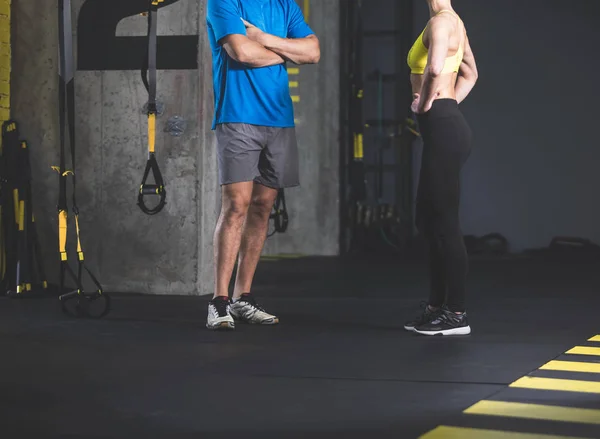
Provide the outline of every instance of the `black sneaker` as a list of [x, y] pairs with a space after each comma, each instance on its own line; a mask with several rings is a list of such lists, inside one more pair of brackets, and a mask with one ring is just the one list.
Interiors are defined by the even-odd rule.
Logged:
[[235, 324], [231, 314], [231, 302], [229, 297], [219, 296], [210, 301], [208, 307], [207, 328], [213, 330], [221, 330], [219, 329], [230, 330], [235, 329]]
[[415, 327], [423, 325], [429, 322], [435, 318], [437, 314], [439, 314], [440, 310], [432, 311], [429, 307], [427, 302], [421, 302], [422, 313], [416, 318], [404, 324], [404, 329], [412, 332], [415, 328]]
[[467, 314], [465, 313], [459, 315], [444, 308], [436, 317], [436, 318], [427, 323], [415, 327], [414, 332], [424, 335], [467, 335], [471, 333], [471, 329], [468, 323]]

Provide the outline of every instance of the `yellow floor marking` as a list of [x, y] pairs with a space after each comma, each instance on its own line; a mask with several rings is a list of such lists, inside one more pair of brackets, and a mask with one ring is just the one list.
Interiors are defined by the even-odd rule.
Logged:
[[288, 68], [287, 71], [288, 75], [298, 75], [300, 71], [300, 69], [298, 68]]
[[419, 437], [419, 439], [581, 439], [575, 437], [525, 433], [500, 431], [457, 427], [441, 426]]
[[600, 410], [553, 406], [545, 405], [518, 403], [512, 402], [488, 401], [484, 400], [467, 409], [464, 413], [470, 414], [520, 418], [553, 421], [592, 424], [600, 424]]
[[573, 380], [548, 378], [530, 377], [524, 377], [509, 385], [509, 387], [542, 390], [560, 391], [588, 393], [600, 394], [600, 382]]
[[289, 87], [292, 88], [298, 88], [299, 84], [299, 82], [297, 81], [290, 81], [289, 83]]
[[600, 373], [600, 363], [573, 362], [569, 361], [551, 361], [541, 367], [540, 366], [540, 370], [544, 370], [563, 371], [572, 372], [595, 373]]
[[599, 356], [600, 356], [600, 348], [596, 347], [577, 346], [566, 352], [566, 354], [582, 355]]
[[296, 103], [299, 102], [300, 102], [300, 96], [294, 95], [292, 95], [291, 98], [292, 98], [292, 102]]
[[597, 335], [593, 337], [588, 340], [588, 341], [593, 342], [600, 342], [600, 335]]

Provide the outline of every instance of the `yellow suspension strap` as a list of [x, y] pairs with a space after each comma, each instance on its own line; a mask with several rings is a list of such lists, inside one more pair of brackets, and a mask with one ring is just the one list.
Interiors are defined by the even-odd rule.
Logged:
[[[73, 52], [71, 0], [59, 0], [59, 38], [60, 60], [59, 93], [60, 141], [60, 167], [52, 167], [59, 173], [59, 196], [57, 208], [58, 212], [60, 268], [60, 294], [59, 298], [64, 312], [75, 317], [84, 317], [99, 318], [105, 316], [110, 310], [110, 298], [103, 290], [101, 285], [90, 269], [87, 267], [81, 242], [79, 211], [76, 200], [75, 137], [75, 91], [74, 76], [75, 72]], [[69, 225], [67, 195], [67, 181], [70, 176], [72, 183], [72, 209], [75, 219], [78, 260], [77, 275], [69, 265], [67, 248]], [[97, 290], [91, 294], [85, 294], [83, 277], [86, 272]], [[71, 155], [71, 170], [66, 169], [66, 142], [68, 138]], [[65, 278], [67, 274], [76, 286], [65, 293]]]
[[19, 200], [17, 162], [19, 143], [19, 134], [17, 124], [13, 121], [7, 121], [2, 126], [1, 182], [2, 228], [2, 285], [3, 291], [10, 295], [16, 293], [17, 287], [17, 268], [19, 241]]
[[284, 233], [287, 231], [289, 223], [289, 217], [286, 205], [284, 189], [279, 189], [277, 197], [273, 207], [273, 210], [270, 217], [274, 222], [274, 231], [269, 234], [268, 237], [272, 236], [277, 233]]
[[17, 248], [16, 287], [16, 294], [19, 295], [32, 289], [31, 281], [30, 264], [31, 260], [28, 253], [28, 234], [27, 219], [31, 217], [30, 207], [27, 198], [27, 186], [30, 179], [30, 170], [27, 168], [25, 160], [26, 148], [26, 143], [22, 142], [17, 151], [17, 161], [16, 165], [17, 171], [17, 179], [16, 192], [17, 208], [16, 212], [18, 213], [17, 220], [18, 230], [17, 239], [18, 243]]
[[19, 172], [23, 177], [20, 198], [20, 226], [23, 230], [24, 236], [23, 240], [24, 244], [24, 266], [22, 270], [23, 275], [21, 284], [25, 292], [30, 293], [47, 293], [48, 285], [44, 269], [33, 209], [32, 180], [32, 171], [30, 159], [29, 144], [25, 141], [21, 141], [19, 150], [21, 158], [19, 166]]
[[4, 226], [2, 232], [1, 240], [6, 257], [1, 263], [1, 267], [4, 278], [4, 286], [9, 297], [31, 297], [38, 294], [47, 292], [47, 284], [42, 262], [38, 238], [34, 220], [32, 200], [32, 175], [28, 144], [24, 141], [19, 141], [19, 132], [17, 122], [10, 120], [3, 124], [2, 131], [2, 158], [1, 162], [2, 184], [1, 196], [3, 209], [2, 222]]
[[[158, 7], [165, 0], [149, 0], [148, 23], [148, 43], [147, 64], [142, 70], [142, 80], [148, 92], [149, 97], [147, 106], [148, 126], [148, 159], [141, 184], [139, 189], [138, 200], [138, 205], [143, 212], [148, 215], [154, 215], [162, 211], [166, 204], [166, 191], [164, 181], [157, 162], [155, 154], [157, 108], [156, 99], [157, 77], [157, 25]], [[144, 200], [144, 196], [158, 196], [159, 200], [157, 205], [151, 208], [147, 206]], [[154, 179], [154, 184], [146, 183], [151, 171]]]

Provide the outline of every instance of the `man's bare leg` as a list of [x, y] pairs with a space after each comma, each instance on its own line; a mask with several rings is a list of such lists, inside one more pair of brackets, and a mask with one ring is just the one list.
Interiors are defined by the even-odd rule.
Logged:
[[214, 296], [229, 296], [229, 286], [235, 263], [240, 247], [243, 227], [252, 197], [254, 182], [243, 182], [222, 186], [222, 205], [214, 236], [215, 291]]
[[238, 299], [242, 294], [250, 292], [253, 279], [267, 235], [269, 218], [275, 200], [279, 191], [259, 184], [255, 184], [253, 189], [251, 202], [248, 211], [243, 229], [239, 251], [238, 266], [235, 286], [233, 296], [234, 300]]

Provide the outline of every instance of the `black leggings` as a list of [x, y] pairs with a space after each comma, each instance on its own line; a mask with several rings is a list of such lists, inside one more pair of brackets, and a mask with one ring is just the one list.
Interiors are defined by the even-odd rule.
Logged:
[[468, 268], [468, 260], [459, 220], [460, 182], [460, 172], [471, 152], [472, 133], [455, 100], [449, 99], [439, 99], [434, 101], [432, 109], [426, 113], [418, 115], [419, 128], [424, 142], [423, 155], [417, 196], [416, 217], [416, 224], [421, 233], [426, 237], [429, 247], [431, 290], [429, 304], [433, 307], [447, 306], [452, 312], [465, 312], [465, 285]]

